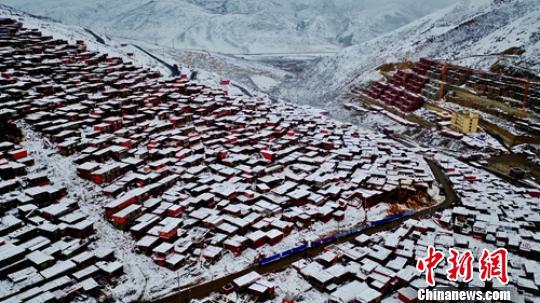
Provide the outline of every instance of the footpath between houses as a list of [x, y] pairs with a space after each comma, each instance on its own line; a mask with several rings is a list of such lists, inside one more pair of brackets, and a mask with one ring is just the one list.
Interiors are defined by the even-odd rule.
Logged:
[[282, 270], [293, 263], [304, 258], [311, 258], [316, 256], [323, 252], [326, 247], [340, 243], [350, 241], [361, 234], [369, 235], [395, 228], [405, 221], [411, 219], [419, 219], [429, 217], [436, 212], [459, 204], [460, 200], [457, 194], [454, 190], [449, 179], [438, 165], [436, 161], [431, 159], [425, 159], [433, 173], [436, 179], [443, 187], [445, 198], [442, 202], [415, 212], [414, 211], [388, 217], [384, 219], [373, 222], [367, 225], [362, 225], [320, 241], [309, 247], [305, 245], [286, 251], [286, 256], [270, 260], [266, 263], [259, 263], [236, 273], [201, 284], [185, 288], [174, 294], [150, 301], [156, 303], [188, 303], [193, 299], [202, 298], [207, 296], [211, 293], [217, 291], [237, 278], [242, 276], [252, 271], [262, 274], [276, 272]]

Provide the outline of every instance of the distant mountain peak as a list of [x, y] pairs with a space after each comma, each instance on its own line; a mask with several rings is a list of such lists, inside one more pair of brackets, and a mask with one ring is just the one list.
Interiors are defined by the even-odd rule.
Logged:
[[118, 36], [160, 44], [168, 47], [174, 44], [176, 48], [195, 49], [225, 53], [283, 53], [336, 51], [345, 47], [368, 40], [395, 29], [434, 11], [452, 4], [454, 0], [343, 0], [339, 1], [311, 0], [280, 1], [276, 0], [140, 0], [97, 0], [89, 2], [85, 0], [0, 0], [0, 3], [8, 4], [34, 14], [48, 16], [68, 24], [79, 25], [114, 36]]

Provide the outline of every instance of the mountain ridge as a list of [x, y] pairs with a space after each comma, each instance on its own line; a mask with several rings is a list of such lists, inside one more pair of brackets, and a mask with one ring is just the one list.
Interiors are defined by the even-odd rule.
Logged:
[[540, 44], [534, 33], [540, 31], [540, 2], [532, 0], [517, 0], [506, 2], [487, 0], [462, 0], [454, 5], [419, 19], [401, 28], [364, 43], [346, 48], [335, 55], [323, 58], [302, 73], [296, 80], [285, 84], [281, 89], [283, 96], [289, 96], [293, 94], [302, 98], [300, 101], [306, 103], [314, 99], [318, 102], [317, 106], [328, 107], [333, 100], [348, 92], [350, 88], [380, 76], [374, 71], [375, 67], [387, 62], [400, 62], [406, 54], [412, 61], [424, 56], [438, 59], [450, 59], [451, 62], [472, 67], [488, 69], [498, 60], [497, 56], [483, 56], [487, 54], [499, 53], [513, 47], [521, 48], [525, 51], [523, 55], [515, 57], [517, 61], [538, 62], [532, 68], [539, 71]]
[[368, 0], [364, 1], [346, 0], [335, 1], [317, 0], [302, 0], [291, 2], [271, 0], [216, 0], [210, 1], [190, 0], [174, 1], [170, 0], [158, 1], [134, 0], [129, 2], [117, 0], [98, 0], [90, 2], [79, 0], [61, 0], [37, 2], [33, 0], [2, 0], [0, 2], [34, 14], [48, 16], [66, 23], [86, 27], [115, 36], [151, 42], [168, 47], [188, 49], [202, 49], [213, 52], [232, 53], [316, 51], [336, 51], [342, 48], [374, 37], [397, 28], [431, 12], [451, 4], [452, 0], [388, 0], [384, 1]]

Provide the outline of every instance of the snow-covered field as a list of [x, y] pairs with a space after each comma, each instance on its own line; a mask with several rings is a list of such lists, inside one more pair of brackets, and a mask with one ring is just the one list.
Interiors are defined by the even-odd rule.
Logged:
[[[214, 85], [224, 78], [229, 78], [231, 71], [242, 69], [233, 76], [255, 90], [279, 92], [285, 98], [293, 97], [331, 109], [341, 110], [341, 103], [324, 104], [316, 101], [328, 96], [337, 96], [351, 84], [373, 76], [371, 69], [376, 65], [389, 60], [398, 61], [405, 51], [415, 58], [421, 56], [452, 56], [499, 51], [525, 42], [528, 58], [537, 58], [540, 46], [534, 35], [538, 32], [540, 2], [524, 0], [498, 6], [487, 0], [463, 1], [380, 38], [374, 38], [427, 13], [438, 5], [413, 7], [406, 1], [399, 1], [401, 12], [390, 11], [385, 15], [362, 21], [372, 25], [350, 21], [339, 31], [329, 26], [328, 16], [308, 18], [309, 22], [295, 14], [294, 19], [308, 35], [256, 28], [251, 31], [244, 30], [255, 23], [271, 27], [283, 21], [277, 16], [268, 16], [266, 20], [253, 19], [252, 9], [263, 9], [264, 4], [247, 1], [184, 1], [184, 10], [166, 11], [174, 4], [170, 1], [157, 1], [146, 3], [135, 1], [124, 5], [125, 12], [117, 11], [105, 15], [99, 12], [111, 11], [109, 5], [119, 5], [116, 1], [93, 2], [90, 9], [87, 2], [70, 0], [71, 6], [64, 1], [44, 2], [2, 0], [0, 2], [30, 8], [32, 12], [47, 15], [107, 32], [125, 38], [113, 38], [80, 28], [58, 24], [44, 19], [29, 17], [8, 9], [2, 9], [1, 14], [24, 20], [25, 26], [40, 28], [44, 33], [71, 41], [84, 40], [90, 49], [129, 59], [137, 65], [160, 71], [164, 76], [170, 73], [168, 67], [147, 52], [167, 62], [188, 62], [190, 67], [203, 66], [211, 71], [197, 70], [197, 80]], [[99, 238], [95, 245], [114, 248], [123, 261], [126, 274], [120, 284], [111, 290], [117, 299], [127, 301], [155, 298], [179, 287], [225, 275], [250, 266], [261, 252], [267, 255], [290, 248], [308, 237], [352, 226], [366, 216], [363, 212], [348, 213], [343, 223], [317, 224], [307, 231], [295, 232], [277, 246], [264, 246], [260, 252], [249, 249], [238, 258], [229, 253], [208, 269], [202, 262], [194, 266], [188, 265], [175, 272], [158, 266], [145, 256], [135, 253], [133, 239], [117, 230], [103, 218], [101, 208], [106, 199], [98, 192], [90, 189], [87, 183], [77, 176], [71, 158], [58, 156], [46, 141], [25, 127], [28, 136], [23, 146], [30, 151], [37, 162], [48, 168], [48, 175], [54, 183], [68, 186], [72, 191], [70, 195], [80, 201], [81, 210], [94, 220]], [[358, 43], [372, 38], [376, 39], [346, 49], [333, 56], [323, 58], [299, 77], [286, 78], [290, 73], [255, 62], [197, 51], [174, 51], [179, 46], [210, 49], [214, 47], [221, 52], [254, 52], [266, 50], [292, 52], [298, 47], [311, 48], [315, 51], [336, 51], [348, 43]], [[390, 118], [376, 116], [355, 118], [359, 124], [396, 126]], [[380, 219], [386, 215], [386, 204], [370, 209], [369, 220]], [[258, 29], [271, 34], [267, 40], [244, 44], [240, 40], [260, 35]], [[459, 63], [487, 67], [494, 59], [468, 59]], [[188, 23], [195, 15], [200, 19], [203, 12], [211, 21], [203, 27]], [[299, 15], [313, 16], [314, 12], [296, 2], [293, 10]], [[484, 32], [471, 31], [468, 22], [479, 23]], [[323, 0], [315, 9], [332, 11]], [[451, 43], [462, 43], [470, 46], [466, 52]], [[283, 45], [276, 44], [282, 37], [293, 37]], [[283, 10], [292, 10], [288, 5], [271, 3]], [[179, 35], [170, 28], [188, 27]], [[167, 21], [159, 22], [150, 17], [153, 13]], [[283, 280], [284, 284], [296, 281], [293, 275]], [[357, 1], [345, 1], [339, 5], [353, 6]], [[241, 92], [237, 87], [231, 87], [232, 94]], [[177, 45], [156, 46], [152, 42]], [[191, 70], [186, 68], [183, 72], [191, 75]], [[387, 7], [382, 4], [378, 9], [382, 11]], [[148, 42], [140, 42], [131, 38], [143, 39]], [[233, 22], [229, 14], [239, 19]], [[216, 27], [224, 34], [216, 34]], [[525, 29], [517, 34], [518, 27]], [[286, 90], [281, 90], [283, 80]], [[346, 44], [342, 39], [351, 39]], [[135, 37], [127, 33], [141, 35]], [[163, 36], [155, 34], [162, 31]], [[381, 25], [384, 20], [387, 27]]]
[[[69, 190], [69, 197], [78, 201], [82, 210], [95, 224], [97, 238], [96, 246], [112, 248], [123, 263], [125, 274], [119, 284], [109, 289], [117, 301], [130, 301], [142, 299], [151, 299], [171, 292], [172, 290], [205, 280], [210, 280], [236, 272], [251, 265], [260, 254], [269, 255], [294, 247], [306, 239], [349, 228], [365, 220], [370, 221], [384, 218], [387, 214], [387, 204], [383, 203], [368, 210], [367, 214], [362, 210], [346, 213], [342, 223], [333, 222], [326, 224], [316, 223], [309, 230], [295, 231], [277, 246], [266, 246], [258, 250], [248, 249], [238, 258], [228, 252], [216, 263], [209, 266], [200, 260], [194, 264], [189, 264], [176, 271], [157, 266], [151, 259], [143, 255], [135, 253], [133, 240], [126, 234], [114, 228], [103, 216], [103, 205], [109, 201], [98, 188], [78, 177], [72, 157], [63, 157], [56, 153], [53, 145], [25, 124], [20, 125], [25, 131], [26, 137], [22, 144], [23, 148], [27, 149], [35, 160], [47, 170], [47, 174], [54, 184], [66, 186]], [[167, 67], [154, 57], [165, 58], [163, 53], [155, 52], [151, 49], [153, 55], [149, 56], [147, 51], [132, 52], [124, 50], [124, 44], [110, 38], [100, 42], [95, 35], [80, 28], [61, 25], [51, 21], [33, 17], [7, 9], [1, 9], [0, 15], [21, 20], [26, 27], [43, 29], [44, 34], [65, 39], [73, 43], [77, 40], [88, 41], [88, 48], [123, 58], [149, 68], [159, 68], [163, 75], [168, 75]], [[326, 121], [319, 110], [304, 106], [297, 106], [298, 113], [305, 117], [319, 116], [318, 121]], [[199, 76], [205, 83], [214, 84], [212, 74]], [[253, 78], [261, 86], [274, 83], [265, 78]], [[413, 156], [425, 170], [430, 171], [420, 156]], [[277, 112], [285, 111], [286, 104], [275, 104]], [[437, 202], [441, 199], [435, 187], [431, 193]], [[189, 69], [183, 72], [190, 73]]]
[[157, 1], [135, 0], [131, 1], [115, 0], [47, 0], [43, 1], [27, 0], [2, 0], [1, 3], [13, 6], [34, 14], [51, 17], [69, 24], [78, 25], [106, 33], [112, 36], [130, 38], [179, 49], [198, 49], [223, 53], [279, 53], [336, 51], [344, 47], [364, 41], [393, 30], [440, 8], [450, 5], [454, 1], [448, 0], [343, 0], [337, 1], [315, 0], [286, 1], [264, 0], [165, 0]]
[[324, 58], [304, 71], [297, 81], [291, 81], [281, 86], [281, 93], [285, 96], [297, 94], [302, 102], [309, 103], [318, 100], [320, 106], [332, 106], [338, 96], [349, 91], [351, 87], [373, 78], [373, 69], [381, 64], [391, 62], [400, 62], [406, 54], [410, 60], [416, 60], [422, 57], [448, 59], [453, 63], [487, 69], [498, 60], [498, 56], [476, 56], [502, 52], [512, 47], [522, 47], [525, 51], [524, 55], [509, 61], [528, 61], [521, 67], [540, 72], [540, 37], [538, 33], [540, 26], [540, 2], [535, 0], [494, 1], [490, 0], [459, 0], [453, 5], [430, 14], [394, 31], [344, 49], [335, 55]]
[[[54, 37], [65, 40], [73, 44], [78, 40], [84, 40], [89, 49], [100, 52], [107, 53], [113, 56], [121, 57], [125, 60], [133, 62], [135, 65], [159, 71], [165, 77], [171, 76], [171, 70], [163, 62], [169, 65], [177, 63], [179, 54], [172, 52], [169, 48], [157, 47], [150, 43], [138, 40], [119, 38], [112, 38], [105, 34], [93, 31], [79, 26], [60, 23], [51, 19], [39, 16], [33, 16], [17, 9], [0, 4], [0, 15], [19, 20], [29, 27], [38, 28], [45, 34], [54, 36]], [[212, 85], [217, 85], [222, 77], [213, 70], [209, 71], [202, 69], [196, 69], [196, 79]], [[195, 69], [189, 64], [190, 62], [182, 59], [180, 62], [187, 64], [177, 64], [181, 67], [181, 72], [190, 76]], [[239, 93], [239, 90], [232, 88], [230, 93]], [[181, 55], [187, 55], [190, 53], [182, 53]]]
[[[301, 1], [287, 2], [243, 0], [227, 1], [223, 0], [205, 1], [188, 0], [178, 1], [100, 1], [64, 0], [58, 1], [0, 0], [0, 2], [34, 13], [91, 29], [119, 51], [128, 52], [141, 52], [131, 44], [141, 45], [171, 62], [178, 62], [182, 65], [217, 73], [223, 78], [232, 79], [250, 88], [264, 91], [278, 97], [335, 110], [339, 95], [348, 91], [350, 87], [377, 77], [373, 69], [382, 63], [399, 61], [407, 54], [412, 61], [423, 56], [435, 58], [451, 59], [453, 63], [486, 68], [497, 61], [498, 56], [477, 56], [501, 52], [511, 47], [522, 47], [526, 52], [518, 58], [505, 57], [504, 61], [529, 61], [529, 66], [522, 67], [538, 71], [540, 54], [539, 19], [540, 2], [532, 0], [495, 1], [491, 0], [427, 1], [386, 0], [382, 1]], [[263, 56], [281, 53], [286, 57], [295, 57], [295, 53], [311, 54], [297, 75], [264, 63]], [[346, 119], [347, 115], [335, 116]], [[313, 57], [318, 52], [322, 55]]]

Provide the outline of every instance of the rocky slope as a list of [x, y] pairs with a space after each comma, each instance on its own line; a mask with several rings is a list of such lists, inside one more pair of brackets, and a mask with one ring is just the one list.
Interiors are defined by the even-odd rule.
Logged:
[[[350, 87], [366, 81], [375, 75], [373, 69], [382, 63], [401, 61], [406, 53], [412, 61], [424, 56], [433, 58], [448, 59], [454, 63], [484, 68], [488, 68], [498, 60], [509, 61], [517, 66], [538, 73], [540, 66], [540, 1], [532, 0], [461, 0], [454, 5], [424, 17], [390, 33], [345, 49], [335, 55], [324, 58], [300, 75], [295, 81], [291, 81], [281, 88], [281, 93], [285, 96], [301, 96], [301, 101], [316, 104], [325, 107], [332, 107], [339, 96], [348, 91]], [[484, 56], [505, 51], [515, 46], [525, 51], [521, 56]]]
[[34, 14], [50, 17], [70, 24], [79, 25], [112, 35], [155, 43], [168, 47], [177, 48], [201, 49], [213, 52], [234, 53], [319, 52], [334, 52], [344, 47], [368, 40], [395, 29], [434, 11], [452, 4], [453, 0], [304, 0], [290, 1], [268, 0], [167, 0], [154, 1], [150, 0], [97, 0], [93, 1], [79, 0], [1, 0], [0, 3], [12, 6]]

